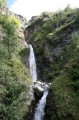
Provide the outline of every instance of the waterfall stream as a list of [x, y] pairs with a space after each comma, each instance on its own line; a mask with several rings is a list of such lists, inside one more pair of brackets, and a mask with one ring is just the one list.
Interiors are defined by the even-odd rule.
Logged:
[[[39, 102], [36, 107], [35, 110], [35, 112], [33, 120], [43, 120], [44, 115], [45, 113], [44, 114], [44, 110], [46, 103], [46, 98], [48, 94], [48, 90], [46, 89], [48, 89], [48, 85], [44, 84], [46, 83], [42, 83], [40, 84], [39, 85], [38, 88], [39, 88], [42, 89], [43, 89], [42, 87], [40, 88], [40, 85], [42, 84], [44, 86], [45, 86], [44, 90], [43, 95], [39, 101]], [[34, 51], [32, 45], [29, 45], [30, 51], [29, 59], [30, 67], [30, 72], [34, 83], [35, 82], [36, 84], [37, 77], [36, 66], [35, 58], [34, 53]], [[40, 82], [37, 81], [39, 83], [40, 83]]]
[[44, 110], [46, 103], [46, 98], [48, 94], [48, 91], [45, 91], [43, 94], [42, 98], [41, 99], [37, 105], [36, 109], [35, 110], [34, 120], [43, 120], [44, 115], [45, 113], [44, 114]]
[[37, 78], [36, 65], [35, 57], [34, 52], [32, 45], [29, 45], [30, 51], [29, 59], [30, 67], [30, 72], [34, 83], [35, 81], [36, 83]]

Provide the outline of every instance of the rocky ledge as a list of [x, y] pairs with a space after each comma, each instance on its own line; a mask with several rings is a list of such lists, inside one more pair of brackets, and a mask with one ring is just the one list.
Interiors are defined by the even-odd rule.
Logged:
[[37, 81], [35, 83], [34, 81], [33, 87], [34, 91], [34, 95], [36, 99], [38, 99], [42, 97], [44, 91], [49, 88], [49, 87], [51, 83], [48, 83]]

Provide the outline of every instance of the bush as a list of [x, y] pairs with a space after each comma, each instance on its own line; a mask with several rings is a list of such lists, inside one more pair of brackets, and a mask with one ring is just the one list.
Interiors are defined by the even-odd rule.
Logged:
[[13, 23], [16, 27], [20, 27], [21, 26], [21, 22], [20, 21], [17, 17], [13, 16], [11, 17], [10, 15], [8, 18], [8, 22], [9, 22]]
[[[13, 58], [14, 59], [10, 59], [12, 60], [6, 63], [8, 64], [4, 64], [0, 65], [0, 84], [3, 86], [1, 90], [1, 85], [0, 87], [0, 91], [2, 91], [1, 95], [0, 93], [1, 100], [1, 104], [0, 108], [1, 112], [1, 117], [2, 115], [1, 119], [6, 120], [16, 120], [14, 119], [19, 120], [21, 120], [23, 116], [22, 116], [24, 113], [21, 114], [22, 110], [23, 109], [27, 110], [27, 105], [26, 108], [23, 108], [23, 105], [21, 109], [17, 108], [19, 103], [19, 105], [24, 104], [25, 103], [22, 103], [28, 99], [27, 97], [27, 93], [29, 88], [30, 82], [31, 84], [31, 79], [29, 73], [29, 72], [24, 66], [19, 59]], [[19, 113], [18, 114], [18, 109], [21, 112]], [[2, 93], [2, 98], [1, 96]]]
[[74, 79], [75, 81], [79, 79], [79, 65], [78, 64], [74, 64], [74, 66], [73, 64], [70, 70], [70, 74], [73, 81]]

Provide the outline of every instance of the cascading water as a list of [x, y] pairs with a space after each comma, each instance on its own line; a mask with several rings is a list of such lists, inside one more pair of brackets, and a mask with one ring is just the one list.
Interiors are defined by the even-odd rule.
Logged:
[[30, 65], [30, 70], [33, 81], [34, 82], [36, 82], [37, 78], [36, 65], [35, 57], [34, 52], [32, 45], [29, 45], [30, 51], [29, 61]]
[[41, 99], [37, 105], [35, 112], [34, 119], [35, 120], [43, 120], [44, 115], [45, 113], [44, 114], [44, 110], [46, 103], [46, 98], [48, 94], [48, 91], [44, 91], [43, 95]]
[[[38, 87], [38, 84], [37, 87], [41, 89], [39, 90], [43, 89], [41, 90], [45, 90], [44, 91], [43, 95], [41, 99], [37, 105], [36, 109], [35, 110], [34, 119], [32, 120], [43, 120], [44, 115], [45, 113], [44, 114], [44, 110], [46, 103], [46, 98], [48, 94], [48, 90], [46, 89], [48, 89], [48, 85], [47, 85], [44, 83], [38, 82], [37, 80], [37, 83], [40, 83]], [[35, 59], [34, 52], [32, 45], [29, 45], [30, 51], [29, 60], [30, 66], [30, 70], [33, 81], [34, 82], [36, 82], [37, 78], [36, 65]], [[40, 86], [41, 85], [43, 85], [44, 88], [41, 87]], [[45, 86], [46, 87], [44, 87], [44, 86]]]

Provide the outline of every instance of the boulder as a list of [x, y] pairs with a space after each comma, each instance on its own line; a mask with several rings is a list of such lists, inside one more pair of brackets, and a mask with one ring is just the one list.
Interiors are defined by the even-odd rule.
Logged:
[[43, 94], [43, 93], [47, 88], [48, 90], [49, 85], [43, 82], [37, 81], [33, 83], [35, 84], [33, 86], [34, 90], [34, 94], [36, 98], [41, 98]]

